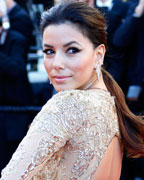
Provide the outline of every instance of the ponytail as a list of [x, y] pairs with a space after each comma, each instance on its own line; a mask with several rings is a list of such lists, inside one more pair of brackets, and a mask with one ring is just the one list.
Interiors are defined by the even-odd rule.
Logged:
[[122, 142], [125, 150], [126, 150], [127, 154], [127, 156], [132, 158], [143, 157], [144, 155], [144, 122], [142, 117], [134, 115], [129, 109], [127, 105], [126, 106], [125, 98], [124, 94], [119, 86], [113, 78], [107, 71], [102, 68], [102, 71], [104, 82], [105, 83], [108, 90], [111, 94], [113, 96], [115, 96], [115, 101], [117, 112], [119, 123], [120, 130]]
[[[45, 28], [51, 25], [54, 25], [64, 23], [68, 21], [71, 23], [76, 25], [80, 30], [83, 29], [82, 33], [91, 41], [95, 48], [101, 44], [105, 44], [106, 47], [106, 26], [105, 19], [102, 15], [96, 8], [92, 8], [87, 5], [86, 3], [80, 2], [76, 2], [72, 1], [74, 2], [70, 2], [59, 4], [61, 5], [56, 6], [48, 11], [46, 11], [42, 14], [41, 23], [41, 27], [42, 33], [44, 32]], [[126, 104], [123, 92], [122, 91], [118, 85], [114, 80], [110, 74], [103, 69], [102, 69], [105, 84], [106, 84], [107, 88], [111, 94], [111, 95], [116, 97], [115, 100], [116, 107], [119, 121], [119, 125], [123, 144], [127, 152], [128, 156], [133, 157], [139, 157], [144, 156], [144, 123], [141, 117], [138, 117], [131, 113]]]

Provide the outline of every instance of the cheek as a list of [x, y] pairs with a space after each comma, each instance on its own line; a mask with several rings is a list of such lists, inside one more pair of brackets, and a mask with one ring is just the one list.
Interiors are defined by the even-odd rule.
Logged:
[[76, 65], [75, 64], [74, 71], [80, 74], [84, 74], [83, 75], [86, 73], [90, 73], [89, 72], [91, 68], [90, 67], [90, 62], [87, 58], [86, 60], [84, 59], [80, 60], [79, 61]]
[[48, 74], [50, 71], [51, 67], [49, 62], [45, 59], [44, 60], [44, 66]]

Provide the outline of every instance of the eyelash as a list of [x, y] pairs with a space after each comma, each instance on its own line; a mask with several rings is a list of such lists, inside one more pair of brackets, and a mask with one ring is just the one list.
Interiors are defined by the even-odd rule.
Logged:
[[[81, 51], [80, 49], [73, 47], [69, 48], [68, 48], [66, 52], [68, 53], [69, 52], [69, 54], [75, 54]], [[54, 54], [54, 50], [50, 49], [47, 49], [43, 50], [43, 53], [47, 55], [51, 55]], [[72, 50], [72, 53], [71, 53], [68, 51]], [[49, 54], [48, 51], [51, 51]]]
[[43, 53], [47, 55], [52, 55], [50, 54], [52, 53], [48, 54], [48, 51], [53, 51], [53, 53], [55, 52], [51, 49], [46, 49], [42, 51], [44, 52]]
[[69, 54], [75, 54], [81, 51], [80, 49], [73, 47], [72, 47], [68, 49], [67, 52], [71, 50], [73, 50], [75, 51]]

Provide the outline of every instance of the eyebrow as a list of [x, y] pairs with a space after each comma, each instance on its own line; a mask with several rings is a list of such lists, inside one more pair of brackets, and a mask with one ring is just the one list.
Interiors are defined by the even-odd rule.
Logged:
[[[75, 43], [76, 44], [80, 45], [81, 46], [78, 42], [74, 41], [71, 41], [67, 43], [62, 46], [65, 47], [70, 46], [70, 45]], [[44, 44], [45, 47], [53, 48], [53, 46], [48, 44]]]
[[72, 44], [77, 44], [81, 46], [78, 42], [74, 41], [70, 41], [70, 42], [65, 44], [64, 47], [66, 47]]

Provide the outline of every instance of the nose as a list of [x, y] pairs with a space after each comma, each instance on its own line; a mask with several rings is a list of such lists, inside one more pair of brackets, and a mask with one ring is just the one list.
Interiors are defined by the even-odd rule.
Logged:
[[64, 61], [64, 57], [63, 53], [59, 52], [57, 52], [54, 58], [53, 64], [53, 68], [58, 69], [56, 70], [60, 69], [64, 69], [64, 63], [65, 65]]

